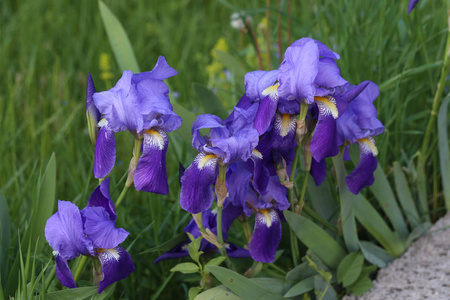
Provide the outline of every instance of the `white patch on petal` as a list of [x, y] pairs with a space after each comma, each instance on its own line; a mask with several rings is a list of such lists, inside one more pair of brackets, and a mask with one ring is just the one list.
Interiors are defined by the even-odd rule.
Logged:
[[295, 116], [288, 114], [276, 114], [276, 116], [274, 124], [275, 128], [277, 128], [280, 133], [280, 136], [283, 137], [287, 136], [289, 133], [296, 129], [296, 120]]
[[357, 141], [363, 154], [372, 154], [373, 156], [377, 156], [378, 154], [378, 150], [375, 144], [375, 142], [373, 138], [369, 136], [369, 137], [361, 139], [357, 139], [359, 140]]
[[98, 122], [98, 126], [101, 128], [108, 125], [108, 121], [104, 118], [103, 118]]
[[270, 98], [274, 100], [277, 100], [278, 98], [278, 89], [279, 85], [278, 83], [276, 84], [271, 86], [265, 89], [262, 93], [263, 96], [265, 96], [269, 95]]
[[202, 154], [198, 155], [194, 162], [197, 164], [199, 170], [201, 170], [206, 167], [211, 168], [209, 167], [215, 166], [215, 165], [217, 161], [217, 156], [212, 154], [200, 153]]
[[55, 250], [56, 251], [54, 251], [51, 253], [55, 256], [59, 255], [59, 252]]
[[145, 131], [144, 138], [144, 143], [152, 148], [156, 148], [160, 150], [163, 150], [168, 138], [166, 133], [162, 130], [158, 129], [150, 129]]
[[333, 97], [329, 96], [325, 96], [327, 97], [315, 97], [314, 99], [316, 102], [318, 106], [319, 110], [319, 114], [325, 116], [332, 115], [334, 119], [337, 119], [339, 115], [338, 110], [336, 106], [336, 101]]
[[98, 255], [103, 257], [105, 261], [108, 261], [114, 259], [119, 262], [120, 256], [117, 250], [113, 248], [110, 249], [99, 249], [98, 251]]
[[256, 221], [265, 224], [269, 229], [272, 225], [274, 220], [278, 219], [278, 216], [275, 210], [273, 209], [268, 209], [270, 210], [265, 209], [261, 209], [257, 215], [256, 213]]
[[263, 159], [263, 156], [261, 152], [255, 149], [253, 149], [252, 152], [252, 156], [257, 158], [259, 159]]

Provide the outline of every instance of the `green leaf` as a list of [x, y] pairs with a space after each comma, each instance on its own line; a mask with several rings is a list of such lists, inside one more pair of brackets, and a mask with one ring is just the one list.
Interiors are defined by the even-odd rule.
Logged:
[[173, 272], [180, 272], [184, 274], [187, 274], [199, 272], [199, 266], [193, 263], [188, 262], [186, 263], [182, 263], [178, 264], [171, 269], [170, 271]]
[[323, 300], [337, 300], [338, 298], [337, 294], [336, 293], [331, 284], [326, 281], [323, 277], [319, 276], [315, 276], [314, 279], [314, 290], [316, 295], [316, 299]]
[[302, 243], [304, 244], [328, 266], [332, 269], [336, 269], [338, 266], [340, 261], [345, 257], [346, 253], [342, 247], [324, 230], [312, 221], [302, 216], [289, 211], [284, 211], [284, 215], [290, 227], [295, 233]]
[[295, 296], [300, 295], [313, 289], [314, 289], [314, 280], [315, 282], [314, 276], [312, 276], [302, 280], [296, 284], [290, 289], [288, 291], [284, 296], [285, 297], [291, 297]]
[[400, 204], [406, 217], [412, 228], [414, 228], [420, 224], [420, 218], [413, 199], [411, 195], [411, 192], [404, 174], [399, 163], [395, 161], [393, 165], [394, 167], [394, 172], [395, 186]]
[[197, 286], [195, 287], [191, 287], [189, 290], [188, 294], [189, 300], [193, 300], [199, 293], [202, 289], [201, 287]]
[[395, 259], [395, 257], [391, 255], [385, 250], [384, 249], [379, 247], [371, 242], [364, 241], [360, 241], [360, 248], [366, 260], [373, 264], [377, 265], [378, 267], [383, 268], [390, 262]]
[[223, 284], [240, 297], [245, 300], [274, 300], [283, 299], [283, 296], [269, 291], [263, 287], [253, 282], [249, 279], [235, 272], [225, 268], [217, 266], [208, 266], [207, 269]]
[[138, 64], [132, 47], [127, 34], [124, 29], [121, 23], [109, 8], [101, 1], [99, 1], [99, 8], [101, 17], [109, 40], [112, 49], [119, 67], [122, 71], [126, 70], [130, 70], [136, 73], [140, 72]]
[[172, 101], [173, 111], [179, 116], [183, 119], [182, 125], [178, 128], [176, 132], [182, 140], [191, 145], [192, 137], [191, 131], [192, 125], [196, 118], [195, 114], [194, 114], [185, 108], [174, 101]]
[[[7, 274], [8, 263], [9, 259], [8, 257], [10, 242], [10, 222], [8, 205], [2, 191], [0, 189], [0, 274]], [[3, 276], [0, 280], [0, 286], [5, 283], [6, 277], [7, 276]]]
[[336, 176], [338, 183], [340, 199], [340, 208], [342, 229], [344, 240], [348, 250], [353, 252], [358, 250], [358, 239], [354, 214], [353, 210], [353, 206], [354, 196], [348, 189], [345, 180], [346, 176], [347, 176], [344, 164], [343, 157], [343, 151], [339, 155], [332, 158], [333, 162], [336, 172]]
[[[203, 238], [204, 237], [200, 236], [199, 237], [193, 240], [191, 240], [191, 242], [188, 246], [188, 251], [191, 258], [198, 263], [199, 263], [199, 258], [203, 253], [203, 251], [199, 251], [200, 245], [201, 245], [201, 241]], [[190, 238], [194, 238], [190, 235], [189, 233]]]
[[448, 104], [450, 100], [450, 93], [442, 103], [438, 113], [437, 127], [438, 129], [438, 148], [439, 152], [441, 176], [444, 196], [446, 208], [447, 211], [450, 211], [450, 152], [448, 142], [449, 142], [447, 129], [448, 127], [447, 120]]
[[392, 232], [383, 219], [379, 214], [367, 200], [360, 194], [358, 194], [353, 202], [353, 206], [354, 212], [356, 217], [359, 221], [367, 230], [392, 256], [398, 257], [403, 253], [405, 249], [405, 245], [400, 238], [396, 233]]
[[316, 186], [313, 180], [308, 180], [307, 187], [308, 192], [310, 196], [310, 199], [314, 199], [311, 204], [319, 216], [328, 221], [332, 224], [336, 224], [337, 220], [339, 216], [339, 207], [338, 203], [334, 197], [332, 192], [328, 181], [324, 181], [320, 186]]
[[283, 294], [292, 286], [293, 282], [278, 278], [268, 278], [260, 277], [258, 278], [250, 278], [250, 281], [257, 284], [258, 285], [263, 287], [267, 290], [276, 294]]
[[165, 252], [171, 249], [178, 244], [184, 241], [186, 241], [186, 234], [183, 232], [176, 235], [172, 238], [162, 244], [152, 248], [146, 250], [140, 253], [141, 254], [152, 252], [161, 251]]
[[359, 296], [365, 293], [370, 290], [373, 286], [373, 284], [372, 280], [368, 277], [367, 276], [360, 279], [359, 279], [353, 284], [347, 288], [348, 291], [352, 291], [355, 296]]
[[228, 116], [228, 112], [224, 107], [222, 102], [217, 95], [205, 86], [197, 83], [193, 83], [193, 87], [199, 99], [200, 104], [203, 106], [205, 113], [213, 114], [219, 116], [223, 120]]
[[222, 256], [220, 256], [215, 258], [214, 258], [207, 262], [206, 266], [219, 266], [222, 262], [226, 260], [226, 257]]
[[227, 52], [216, 50], [216, 53], [219, 61], [226, 66], [226, 67], [230, 72], [233, 76], [235, 82], [240, 83], [244, 81], [244, 77], [247, 72], [240, 62], [233, 56]]
[[295, 267], [290, 271], [286, 274], [286, 280], [297, 281], [301, 281], [316, 274], [317, 272], [309, 266], [308, 262], [306, 261], [305, 261]]
[[53, 214], [56, 200], [56, 163], [55, 154], [53, 153], [40, 180], [39, 191], [39, 197], [35, 203], [30, 224], [31, 242], [33, 245], [37, 242], [36, 251], [37, 253], [41, 252], [46, 241], [44, 231], [45, 226], [48, 219]]
[[45, 294], [45, 299], [48, 300], [66, 300], [79, 299], [79, 300], [88, 298], [94, 295], [98, 292], [98, 287], [79, 287], [79, 288], [60, 290], [62, 291], [53, 292]]
[[346, 287], [350, 285], [356, 281], [361, 273], [364, 262], [364, 255], [360, 252], [352, 252], [345, 257], [341, 262], [337, 270], [337, 276], [338, 282], [342, 282], [344, 287]]
[[430, 227], [431, 227], [431, 224], [429, 222], [425, 222], [416, 227], [411, 233], [406, 242], [406, 245], [409, 247], [412, 243], [414, 241], [419, 238], [424, 234], [425, 234]]
[[232, 292], [228, 288], [223, 285], [221, 285], [207, 290], [203, 292], [195, 297], [195, 300], [241, 300], [243, 299]]

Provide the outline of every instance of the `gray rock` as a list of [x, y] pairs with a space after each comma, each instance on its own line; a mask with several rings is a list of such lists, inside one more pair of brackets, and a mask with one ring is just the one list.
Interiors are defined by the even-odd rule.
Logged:
[[413, 243], [403, 256], [390, 263], [387, 267], [379, 271], [377, 278], [372, 289], [368, 292], [361, 296], [357, 297], [351, 295], [342, 298], [346, 300], [384, 300], [397, 299], [420, 300], [424, 299], [441, 300], [450, 300], [450, 214], [447, 214], [432, 226], [425, 235]]

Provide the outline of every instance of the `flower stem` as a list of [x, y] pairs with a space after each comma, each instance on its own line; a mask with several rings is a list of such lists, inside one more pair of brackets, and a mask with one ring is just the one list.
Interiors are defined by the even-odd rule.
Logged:
[[130, 162], [129, 166], [127, 179], [125, 183], [124, 187], [115, 204], [116, 208], [121, 204], [124, 198], [128, 191], [129, 187], [133, 184], [134, 180], [134, 174], [140, 154], [143, 140], [141, 139], [137, 139], [137, 137], [134, 141], [133, 154], [133, 156]]
[[85, 263], [86, 264], [88, 257], [83, 255], [77, 267], [74, 278], [75, 282], [78, 281], [79, 278], [84, 268]]
[[432, 108], [424, 137], [423, 142], [418, 159], [418, 166], [417, 164], [418, 176], [419, 202], [419, 206], [422, 216], [425, 220], [429, 220], [427, 194], [425, 172], [425, 167], [429, 154], [429, 148], [431, 135], [435, 130], [435, 126], [438, 110], [441, 104], [441, 102], [445, 85], [445, 81], [450, 67], [450, 6], [447, 11], [448, 15], [448, 25], [447, 38], [442, 68], [440, 78], [438, 82], [435, 95], [433, 101]]
[[[297, 239], [295, 233], [291, 227], [290, 229], [291, 249], [294, 266], [298, 265], [299, 251]], [[295, 155], [294, 160], [292, 164], [291, 170], [289, 178], [289, 181], [293, 182], [292, 181], [295, 175], [295, 171], [300, 151], [300, 147], [298, 146], [295, 150]], [[292, 188], [288, 190], [288, 198], [291, 205], [291, 209], [294, 213], [295, 211], [296, 204], [294, 202], [294, 189]]]
[[124, 198], [128, 191], [129, 188], [126, 184], [123, 189], [116, 202], [115, 207], [117, 208], [122, 202]]

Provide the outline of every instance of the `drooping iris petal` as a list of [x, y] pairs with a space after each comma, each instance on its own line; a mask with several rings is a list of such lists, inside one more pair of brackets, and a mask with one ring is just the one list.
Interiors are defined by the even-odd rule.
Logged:
[[327, 165], [325, 159], [324, 159], [319, 162], [318, 163], [315, 159], [311, 159], [311, 166], [310, 173], [313, 178], [316, 185], [319, 186], [323, 182], [326, 177]]
[[83, 224], [80, 211], [76, 205], [70, 202], [58, 200], [58, 211], [48, 219], [45, 228], [45, 235], [46, 239], [57, 255], [66, 260], [72, 259], [82, 254], [84, 255], [93, 254], [93, 247], [91, 241], [87, 239], [83, 231]]
[[94, 162], [94, 176], [98, 179], [106, 177], [110, 173], [114, 166], [116, 157], [116, 142], [114, 132], [110, 129], [108, 125], [104, 125], [100, 130], [98, 135], [97, 140], [95, 147]]
[[151, 129], [144, 132], [143, 153], [138, 162], [134, 175], [134, 181], [136, 189], [138, 190], [162, 194], [168, 194], [168, 188], [166, 168], [166, 153], [169, 140], [167, 135], [162, 129]]
[[88, 238], [92, 241], [94, 248], [113, 248], [123, 242], [129, 234], [128, 232], [121, 228], [116, 228], [116, 224], [115, 219], [111, 219], [107, 211], [102, 207], [87, 207], [82, 210], [83, 216], [85, 220], [84, 225], [84, 232]]
[[135, 270], [135, 267], [128, 252], [123, 248], [119, 246], [111, 249], [99, 249], [97, 255], [100, 261], [102, 267], [103, 279], [99, 283], [99, 289], [98, 293], [100, 294], [106, 287], [115, 282], [125, 278]]
[[218, 158], [214, 154], [200, 153], [196, 157], [193, 162], [186, 170], [181, 180], [180, 204], [183, 209], [193, 214], [201, 212], [207, 209], [211, 206], [213, 199], [213, 192], [212, 194], [211, 186], [214, 182], [216, 178], [216, 169]]
[[257, 114], [255, 118], [254, 127], [258, 132], [261, 135], [266, 132], [269, 128], [275, 115], [276, 110], [278, 102], [278, 98], [270, 97], [272, 96], [268, 95], [263, 98], [258, 109]]
[[252, 163], [251, 169], [253, 169], [253, 175], [252, 184], [255, 190], [260, 194], [264, 194], [267, 192], [266, 190], [269, 180], [270, 175], [268, 169], [265, 167], [263, 159], [264, 159], [262, 153], [255, 149], [254, 149], [250, 160], [247, 161]]
[[111, 199], [109, 191], [110, 182], [110, 178], [105, 178], [101, 183], [94, 191], [91, 195], [87, 205], [87, 207], [103, 207], [109, 215], [111, 220], [116, 220], [117, 218], [115, 211], [115, 206]]
[[355, 194], [358, 194], [361, 189], [365, 187], [373, 184], [374, 180], [373, 172], [376, 170], [378, 163], [376, 156], [379, 153], [375, 145], [373, 138], [369, 137], [364, 139], [358, 140], [358, 144], [360, 149], [360, 160], [358, 164], [352, 172], [346, 178], [346, 183], [350, 191]]
[[249, 246], [249, 252], [254, 260], [259, 262], [272, 263], [275, 259], [276, 251], [281, 239], [281, 223], [277, 212], [273, 209], [263, 209], [255, 215], [255, 226]]
[[306, 40], [302, 39], [300, 43], [295, 43], [286, 49], [284, 60], [279, 68], [279, 86], [278, 91], [280, 98], [287, 98], [294, 97], [299, 100], [304, 101], [308, 104], [314, 103], [315, 89], [314, 81], [318, 73], [319, 55], [319, 49], [316, 43], [311, 39]]
[[69, 267], [66, 259], [62, 258], [59, 254], [56, 257], [56, 274], [58, 279], [61, 283], [62, 285], [67, 287], [70, 288], [76, 288], [76, 283]]
[[164, 56], [159, 56], [156, 64], [153, 70], [151, 71], [143, 72], [136, 74], [132, 77], [132, 83], [135, 84], [139, 83], [139, 82], [147, 79], [162, 80], [166, 79], [175, 75], [179, 73], [176, 70], [169, 66]]
[[338, 117], [338, 113], [335, 102], [333, 98], [316, 97], [316, 102], [318, 106], [319, 110], [318, 122], [314, 131], [310, 146], [311, 154], [316, 161], [320, 161], [327, 157], [331, 157], [337, 155], [339, 152], [337, 141], [336, 126], [336, 118]]
[[249, 72], [245, 75], [244, 79], [245, 85], [245, 89], [247, 97], [254, 100], [261, 100], [266, 96], [262, 94], [264, 90], [273, 85], [277, 82], [278, 70], [273, 70], [271, 71], [255, 71]]

